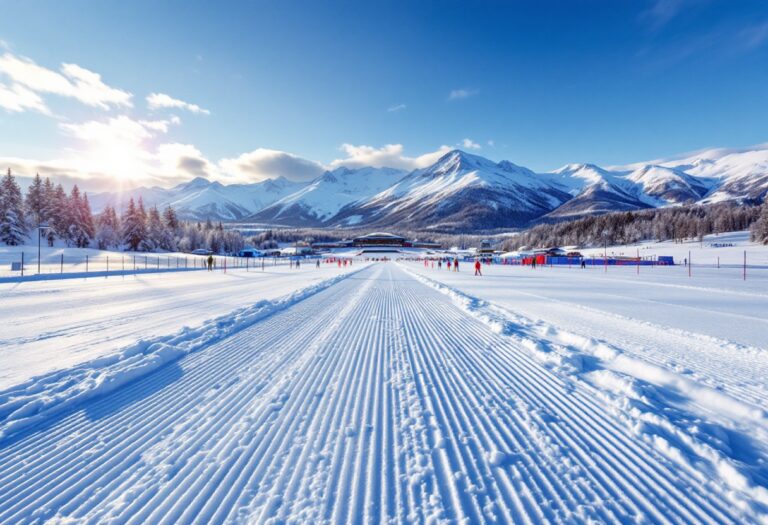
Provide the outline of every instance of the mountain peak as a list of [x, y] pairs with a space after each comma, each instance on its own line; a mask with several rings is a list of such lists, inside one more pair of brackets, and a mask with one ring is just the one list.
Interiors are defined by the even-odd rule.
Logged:
[[561, 174], [571, 174], [585, 170], [590, 171], [601, 173], [606, 172], [603, 168], [591, 163], [571, 163], [565, 165], [558, 169], [554, 171], [554, 173]]
[[177, 190], [183, 190], [202, 189], [212, 184], [212, 182], [205, 178], [201, 176], [197, 176], [189, 181], [178, 185], [172, 189]]
[[435, 164], [426, 169], [425, 174], [430, 175], [438, 175], [450, 172], [461, 171], [471, 171], [485, 168], [486, 169], [495, 167], [494, 163], [483, 157], [471, 154], [459, 149], [455, 149], [445, 153]]

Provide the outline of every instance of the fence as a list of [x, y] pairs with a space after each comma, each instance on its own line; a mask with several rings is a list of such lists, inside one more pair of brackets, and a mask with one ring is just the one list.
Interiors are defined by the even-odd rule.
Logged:
[[[68, 276], [103, 276], [180, 271], [207, 270], [207, 256], [171, 254], [136, 254], [82, 255], [67, 255], [63, 253], [43, 255], [38, 259], [37, 252], [25, 252], [20, 252], [0, 254], [0, 279], [19, 278], [58, 278]], [[264, 269], [279, 266], [294, 266], [296, 258], [266, 257], [254, 258], [230, 256], [213, 256], [213, 269], [220, 271], [243, 270], [247, 271]]]
[[[708, 257], [692, 257], [691, 251], [677, 261], [670, 256], [638, 257], [623, 257], [595, 255], [581, 257], [540, 255], [517, 257], [479, 257], [483, 261], [489, 261], [495, 264], [519, 266], [533, 266], [533, 261], [537, 267], [559, 267], [580, 268], [583, 262], [585, 267], [594, 267], [603, 268], [605, 272], [611, 267], [626, 267], [635, 268], [638, 274], [641, 267], [677, 267], [683, 269], [689, 277], [693, 277], [698, 269], [713, 269], [736, 270], [739, 277], [745, 281], [752, 271], [768, 270], [768, 257], [765, 252], [750, 253], [745, 249], [738, 257], [739, 261], [735, 263], [732, 255], [729, 262], [721, 262], [720, 256]], [[473, 262], [477, 257], [465, 256], [464, 262]]]

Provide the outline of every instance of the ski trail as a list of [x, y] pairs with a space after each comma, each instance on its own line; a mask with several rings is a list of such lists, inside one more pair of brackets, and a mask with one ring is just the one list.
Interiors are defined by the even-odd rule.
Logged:
[[571, 523], [575, 522], [736, 523], [758, 520], [760, 509], [738, 505], [692, 465], [678, 464], [635, 435], [594, 390], [562, 377], [538, 361], [515, 339], [501, 335], [395, 265], [375, 265], [108, 393], [85, 401], [0, 441], [0, 523], [241, 523], [245, 522], [356, 523], [466, 522], [475, 523]]

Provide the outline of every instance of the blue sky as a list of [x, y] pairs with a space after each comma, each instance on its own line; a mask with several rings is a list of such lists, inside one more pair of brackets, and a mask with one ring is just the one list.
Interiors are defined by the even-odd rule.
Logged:
[[170, 184], [198, 174], [227, 181], [257, 180], [283, 173], [297, 179], [312, 177], [318, 170], [339, 165], [385, 164], [408, 168], [430, 163], [444, 148], [461, 147], [496, 160], [507, 159], [536, 170], [550, 170], [573, 161], [607, 165], [646, 160], [709, 147], [739, 147], [768, 141], [768, 1], [669, 0], [517, 2], [226, 2], [0, 2], [0, 160], [21, 172], [35, 170], [101, 181]]

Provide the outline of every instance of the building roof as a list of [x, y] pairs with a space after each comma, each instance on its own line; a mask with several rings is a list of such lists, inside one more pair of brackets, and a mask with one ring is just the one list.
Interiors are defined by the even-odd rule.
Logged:
[[383, 239], [398, 240], [405, 240], [405, 238], [397, 235], [385, 232], [375, 232], [364, 235], [355, 238], [355, 240]]

